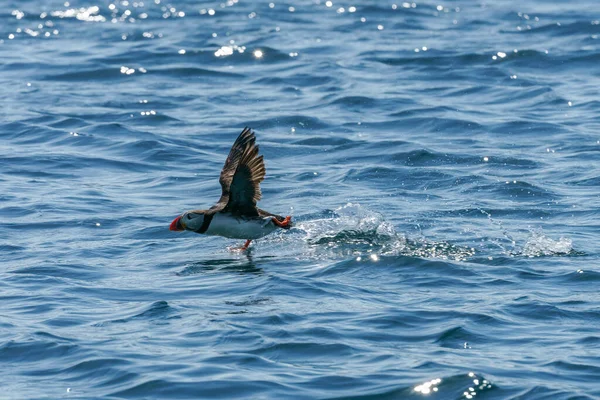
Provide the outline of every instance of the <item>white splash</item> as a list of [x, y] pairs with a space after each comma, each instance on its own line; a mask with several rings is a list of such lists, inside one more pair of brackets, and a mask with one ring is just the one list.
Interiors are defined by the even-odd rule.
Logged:
[[379, 261], [381, 256], [394, 256], [401, 255], [415, 257], [463, 260], [474, 255], [475, 249], [454, 245], [445, 241], [437, 242], [424, 239], [414, 240], [409, 240], [402, 234], [397, 232], [391, 224], [387, 222], [382, 214], [373, 211], [354, 203], [348, 203], [332, 212], [332, 216], [300, 222], [294, 226], [305, 233], [305, 240], [314, 251], [318, 249], [331, 251], [338, 256], [352, 255], [358, 261], [367, 260], [371, 262]]
[[359, 204], [349, 203], [334, 210], [334, 216], [326, 218], [312, 220], [299, 223], [297, 227], [307, 232], [307, 239], [312, 242], [316, 242], [322, 239], [333, 238], [343, 232], [358, 233], [370, 233], [384, 236], [393, 237], [397, 236], [394, 227], [385, 220], [382, 214], [368, 210]]
[[531, 235], [523, 247], [520, 255], [528, 257], [534, 257], [558, 255], [567, 255], [573, 251], [572, 240], [567, 238], [561, 237], [557, 240], [554, 240], [545, 235], [541, 229], [531, 232]]

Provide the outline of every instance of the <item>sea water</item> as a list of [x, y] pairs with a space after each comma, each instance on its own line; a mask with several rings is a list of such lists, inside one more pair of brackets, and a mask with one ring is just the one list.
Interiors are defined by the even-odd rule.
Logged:
[[[381, 398], [386, 399], [590, 399], [600, 397], [600, 168], [600, 10], [598, 2], [498, 1], [243, 1], [138, 0], [0, 1], [0, 398], [19, 399]], [[295, 227], [256, 241], [247, 253], [229, 252], [244, 241], [169, 231], [170, 221], [185, 210], [210, 207], [220, 197], [219, 173], [232, 143], [245, 125], [254, 129], [268, 170], [259, 207], [274, 213], [294, 216]]]

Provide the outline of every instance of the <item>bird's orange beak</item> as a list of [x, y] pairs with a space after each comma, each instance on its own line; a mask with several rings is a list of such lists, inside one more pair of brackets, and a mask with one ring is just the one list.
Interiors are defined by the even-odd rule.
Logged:
[[181, 216], [177, 216], [171, 223], [169, 229], [171, 231], [183, 231], [184, 229], [180, 222], [181, 218]]

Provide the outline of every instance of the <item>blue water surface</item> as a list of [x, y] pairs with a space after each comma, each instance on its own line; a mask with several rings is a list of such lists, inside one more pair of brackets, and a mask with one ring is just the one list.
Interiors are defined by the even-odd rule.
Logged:
[[[415, 2], [312, 0], [290, 2], [262, 1], [121, 0], [27, 1], [0, 0], [0, 367], [1, 399], [197, 399], [202, 398], [337, 399], [600, 399], [600, 10], [597, 0], [566, 2], [532, 0]], [[168, 231], [170, 221], [184, 210], [211, 206], [220, 196], [218, 176], [232, 142], [245, 125], [254, 128], [268, 168], [260, 208], [295, 218], [295, 227], [256, 241], [246, 254], [228, 250], [243, 241]]]

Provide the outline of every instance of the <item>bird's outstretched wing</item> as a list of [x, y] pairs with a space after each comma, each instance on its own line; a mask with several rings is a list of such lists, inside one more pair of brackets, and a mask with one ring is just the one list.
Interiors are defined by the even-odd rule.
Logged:
[[261, 197], [260, 182], [264, 180], [266, 170], [264, 164], [263, 157], [258, 155], [259, 148], [255, 143], [256, 139], [253, 131], [246, 127], [237, 138], [232, 147], [221, 172], [219, 181], [222, 187], [222, 194], [220, 199], [213, 209], [218, 208], [218, 211], [228, 211], [236, 214], [250, 216], [258, 216], [256, 204]]

